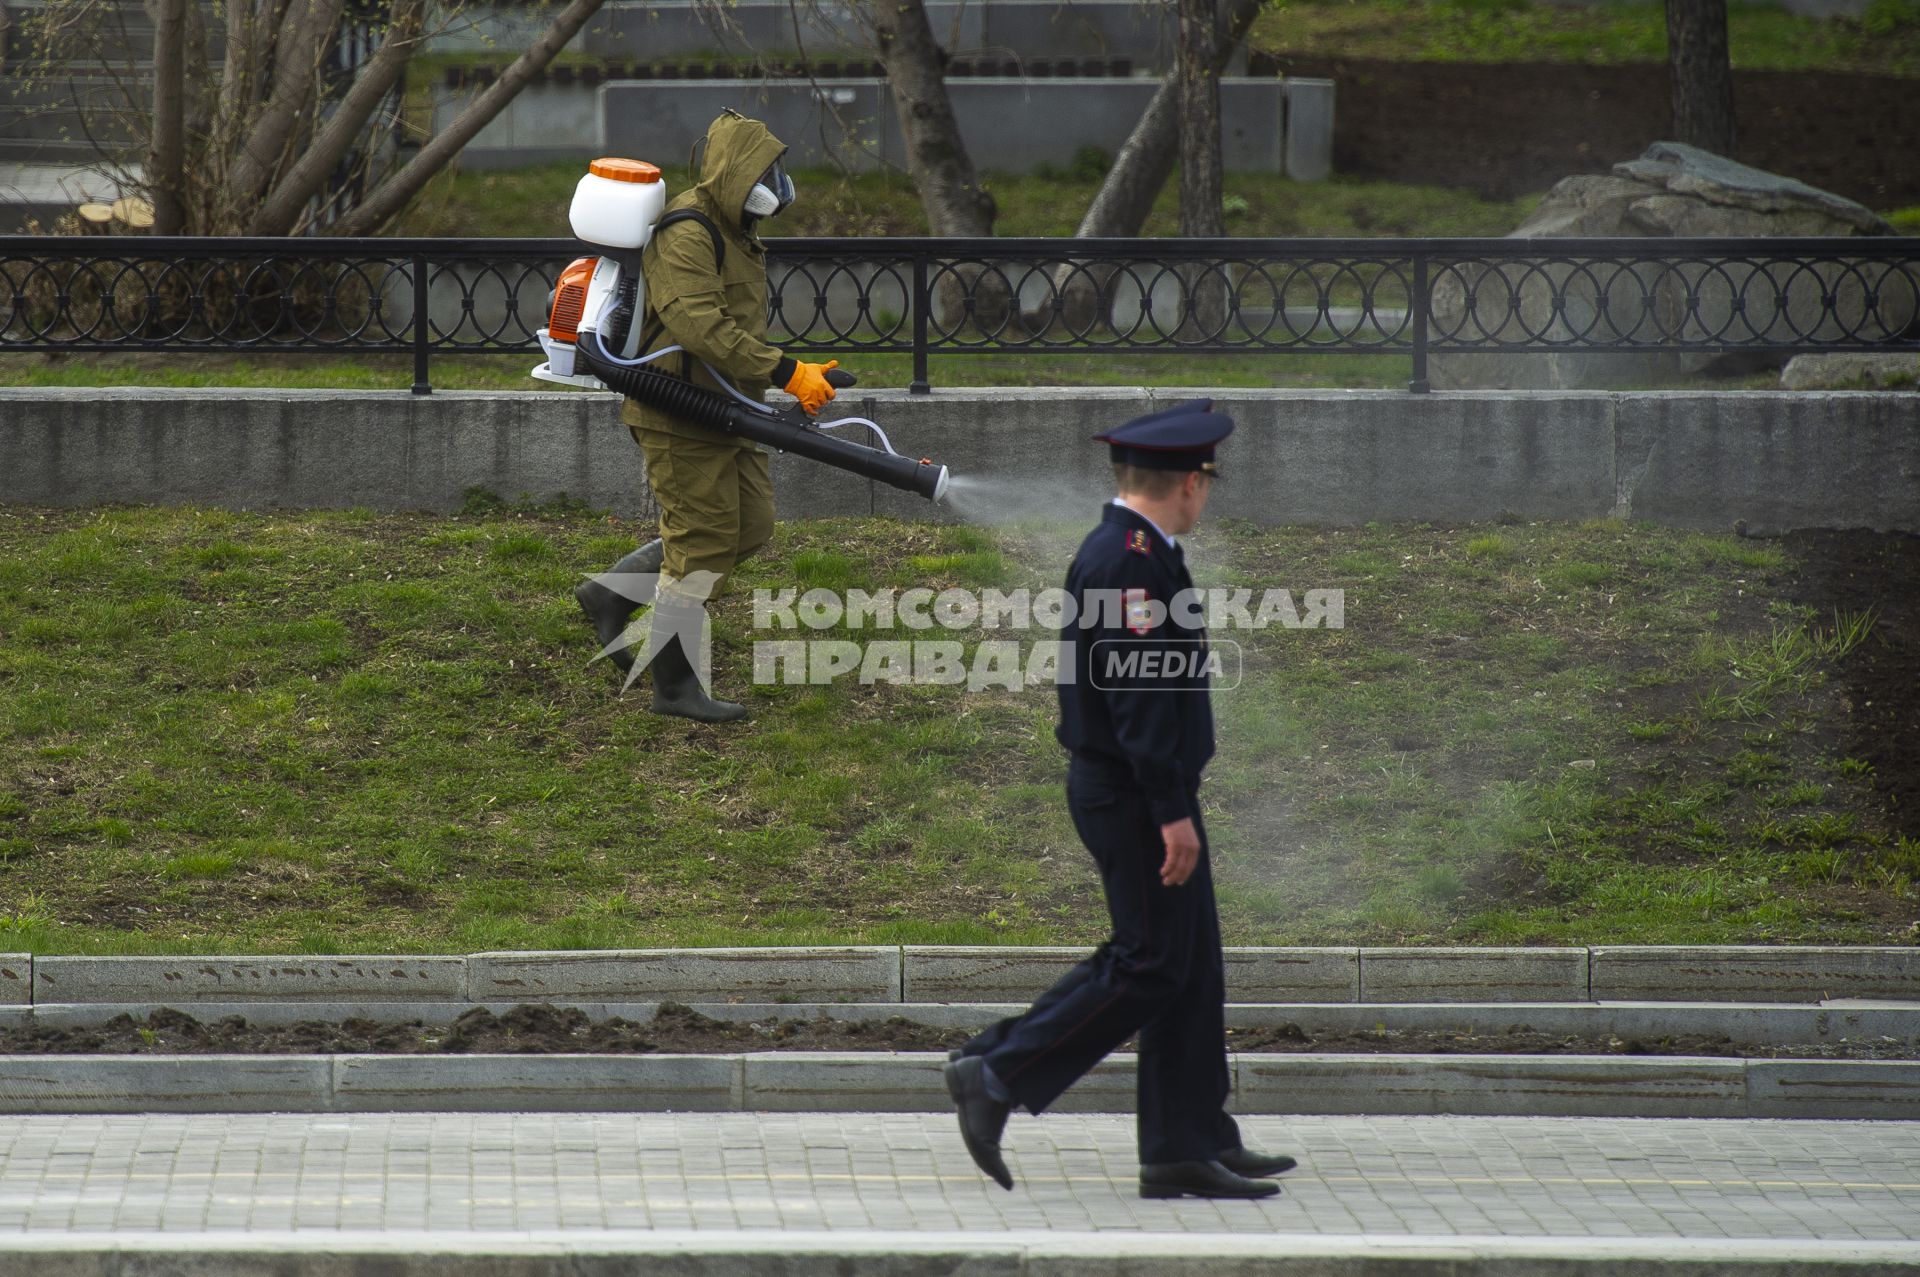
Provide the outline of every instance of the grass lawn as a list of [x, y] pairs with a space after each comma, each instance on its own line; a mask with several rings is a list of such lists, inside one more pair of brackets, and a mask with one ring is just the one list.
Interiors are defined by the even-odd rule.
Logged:
[[[1290, 0], [1271, 7], [1257, 22], [1250, 41], [1255, 48], [1295, 55], [1432, 61], [1625, 63], [1665, 61], [1667, 55], [1664, 5], [1634, 1], [1571, 6], [1513, 0]], [[1729, 54], [1736, 69], [1853, 71], [1920, 76], [1920, 1], [1872, 0], [1860, 17], [1813, 18], [1794, 14], [1779, 5], [1735, 1], [1728, 6]]]
[[[997, 353], [990, 356], [934, 356], [929, 363], [934, 387], [1134, 385], [1228, 388], [1327, 387], [1405, 389], [1411, 375], [1411, 358], [1404, 355], [1026, 355]], [[227, 387], [406, 390], [414, 383], [410, 356], [165, 355], [132, 353], [47, 356], [42, 354], [0, 354], [0, 386], [102, 386]], [[530, 378], [529, 370], [541, 361], [537, 350], [524, 355], [436, 356], [430, 367], [431, 384], [438, 389], [557, 392], [568, 389]], [[862, 389], [905, 388], [912, 380], [911, 356], [821, 348], [816, 353], [831, 354], [858, 377]], [[1777, 375], [1765, 374], [1739, 380], [1714, 382], [1709, 388], [1777, 388]]]
[[[1104, 930], [1096, 883], [1063, 811], [1051, 694], [919, 686], [747, 687], [753, 587], [1056, 585], [1076, 528], [979, 529], [852, 520], [785, 524], [718, 613], [720, 692], [746, 696], [755, 720], [724, 729], [653, 717], [599, 665], [568, 588], [649, 533], [584, 511], [477, 505], [466, 517], [126, 508], [73, 511], [0, 508], [0, 952], [348, 952], [795, 942], [1091, 942]], [[1873, 617], [1814, 614], [1796, 599], [1792, 546], [1598, 522], [1323, 529], [1214, 525], [1193, 539], [1203, 585], [1346, 589], [1346, 629], [1249, 632], [1245, 683], [1214, 697], [1222, 744], [1205, 792], [1230, 943], [1881, 942], [1910, 940], [1920, 842], [1899, 836], [1871, 763], [1853, 746], [1839, 669], [1878, 649]]]

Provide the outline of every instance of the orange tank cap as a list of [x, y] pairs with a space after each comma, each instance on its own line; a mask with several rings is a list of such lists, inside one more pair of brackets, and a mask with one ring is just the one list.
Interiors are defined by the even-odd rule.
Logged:
[[661, 181], [661, 171], [655, 166], [647, 162], [622, 158], [606, 157], [590, 162], [589, 170], [592, 175], [620, 182], [646, 184]]

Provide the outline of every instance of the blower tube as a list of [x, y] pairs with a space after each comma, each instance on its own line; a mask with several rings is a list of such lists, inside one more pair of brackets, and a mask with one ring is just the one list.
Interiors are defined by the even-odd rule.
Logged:
[[794, 418], [770, 412], [757, 412], [676, 377], [643, 367], [621, 367], [598, 357], [583, 341], [578, 355], [589, 371], [610, 389], [704, 427], [754, 441], [779, 451], [789, 452], [938, 501], [944, 493], [948, 479], [947, 468], [924, 459], [918, 461], [825, 434]]

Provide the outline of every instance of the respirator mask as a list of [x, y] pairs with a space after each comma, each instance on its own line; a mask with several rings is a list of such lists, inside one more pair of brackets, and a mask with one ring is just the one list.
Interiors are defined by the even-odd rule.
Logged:
[[795, 185], [786, 172], [782, 161], [776, 160], [757, 181], [747, 196], [743, 211], [748, 218], [762, 218], [776, 215], [792, 204], [795, 198]]

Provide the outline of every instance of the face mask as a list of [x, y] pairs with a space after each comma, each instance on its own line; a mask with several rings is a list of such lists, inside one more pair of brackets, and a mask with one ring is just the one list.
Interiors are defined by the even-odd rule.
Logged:
[[776, 160], [762, 176], [748, 194], [743, 211], [748, 217], [767, 217], [776, 215], [793, 203], [796, 194], [794, 184], [785, 171], [782, 162]]

